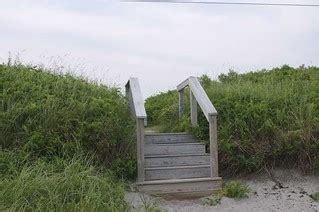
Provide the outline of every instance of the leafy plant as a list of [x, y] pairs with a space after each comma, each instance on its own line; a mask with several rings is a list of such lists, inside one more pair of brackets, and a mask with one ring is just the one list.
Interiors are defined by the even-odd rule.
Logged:
[[237, 199], [243, 198], [247, 198], [248, 196], [249, 191], [250, 193], [250, 189], [247, 185], [240, 183], [242, 182], [236, 181], [232, 181], [228, 183], [217, 193], [221, 196], [225, 196], [231, 198], [239, 198]]
[[210, 206], [215, 206], [221, 203], [222, 196], [220, 195], [216, 195], [216, 194], [214, 195], [210, 195], [212, 196], [203, 199], [202, 204]]
[[226, 197], [239, 199], [243, 198], [247, 198], [250, 191], [250, 188], [246, 185], [238, 181], [232, 181], [228, 183], [227, 183], [223, 188], [214, 193], [210, 196], [202, 200], [202, 204], [210, 206], [215, 206], [221, 203], [222, 197], [226, 196]]
[[319, 201], [319, 192], [317, 192], [310, 195], [310, 196], [313, 200], [318, 201]]

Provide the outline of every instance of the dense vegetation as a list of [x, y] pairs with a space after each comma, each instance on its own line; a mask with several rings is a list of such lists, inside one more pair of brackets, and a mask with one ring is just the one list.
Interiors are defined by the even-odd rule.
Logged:
[[135, 176], [134, 142], [134, 124], [129, 118], [129, 112], [126, 100], [118, 88], [110, 87], [102, 85], [69, 75], [54, 73], [18, 64], [16, 65], [0, 65], [0, 168], [1, 172], [0, 181], [0, 210], [33, 210], [48, 211], [53, 209], [74, 211], [90, 209], [99, 211], [103, 208], [111, 210], [125, 208], [124, 195], [124, 185], [114, 178], [113, 173], [119, 178], [131, 178]]
[[[129, 207], [124, 200], [125, 185], [120, 179], [131, 179], [135, 177], [136, 167], [134, 140], [134, 123], [130, 119], [126, 100], [118, 88], [105, 86], [66, 74], [55, 73], [19, 64], [2, 64], [0, 68], [0, 210], [17, 211], [25, 210], [52, 211], [93, 211], [123, 211]], [[219, 153], [221, 170], [225, 173], [237, 173], [257, 171], [268, 166], [297, 166], [306, 171], [313, 171], [319, 173], [319, 68], [311, 67], [302, 67], [295, 69], [288, 66], [244, 74], [238, 74], [234, 71], [219, 76], [219, 80], [213, 81], [206, 76], [201, 77], [202, 84], [218, 111]], [[178, 96], [175, 90], [147, 98], [146, 105], [150, 124], [159, 126], [162, 131], [177, 131], [186, 130], [195, 132], [200, 140], [208, 141], [208, 124], [202, 113], [199, 117], [199, 127], [195, 129], [190, 128], [189, 109], [182, 120], [178, 121]]]
[[[201, 82], [209, 97], [218, 111], [219, 154], [221, 170], [225, 173], [237, 173], [257, 171], [268, 166], [298, 166], [304, 171], [311, 171], [319, 172], [319, 68], [302, 66], [296, 69], [288, 66], [243, 74], [231, 71], [227, 74], [220, 75], [218, 80], [213, 81], [205, 75], [201, 77]], [[162, 131], [172, 131], [190, 130], [195, 132], [201, 140], [208, 142], [208, 123], [201, 112], [199, 116], [199, 129], [190, 129], [189, 110], [182, 121], [178, 121], [178, 96], [175, 90], [150, 97], [146, 101], [146, 109], [153, 125], [159, 125]]]
[[30, 156], [15, 152], [9, 152], [1, 151], [0, 156], [0, 210], [17, 211], [118, 211], [124, 211], [129, 207], [124, 200], [125, 188], [124, 184], [116, 180], [112, 174], [106, 170], [100, 170], [93, 164], [92, 159], [86, 157], [82, 155], [77, 155], [70, 159], [55, 157], [49, 160], [44, 158], [39, 158], [36, 160], [30, 160]]

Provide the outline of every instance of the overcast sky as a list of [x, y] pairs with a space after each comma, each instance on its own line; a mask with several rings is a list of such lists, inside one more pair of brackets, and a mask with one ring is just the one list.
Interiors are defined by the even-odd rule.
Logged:
[[[21, 61], [37, 64], [41, 63], [47, 66], [63, 65], [65, 67], [71, 67], [72, 71], [105, 83], [123, 86], [130, 76], [139, 78], [142, 89], [143, 96], [147, 97], [158, 92], [176, 88], [177, 84], [189, 76], [199, 76], [206, 73], [214, 79], [221, 73], [227, 73], [229, 69], [242, 72], [265, 68], [269, 68], [288, 64], [292, 66], [298, 66], [302, 64], [319, 66], [319, 8], [254, 7], [240, 6], [192, 5], [144, 3], [122, 3], [117, 1], [97, 0], [0, 0], [0, 62], [5, 61], [8, 56], [8, 51], [15, 55], [19, 52]], [[318, 0], [308, 1], [281, 0], [274, 1], [265, 0], [261, 2], [288, 2], [319, 3]]]

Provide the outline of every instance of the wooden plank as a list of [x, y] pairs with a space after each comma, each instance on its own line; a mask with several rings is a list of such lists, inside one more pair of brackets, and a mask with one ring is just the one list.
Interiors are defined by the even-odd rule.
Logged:
[[137, 78], [130, 78], [128, 86], [129, 86], [129, 90], [132, 97], [132, 99], [131, 103], [133, 106], [134, 111], [135, 113], [135, 117], [138, 118], [145, 118], [147, 117], [144, 105], [144, 101], [142, 97], [141, 90]]
[[184, 89], [185, 85], [190, 87], [190, 94], [191, 114], [191, 118], [192, 126], [195, 127], [197, 126], [197, 102], [200, 107], [209, 123], [210, 146], [210, 155], [211, 173], [211, 177], [218, 177], [218, 155], [217, 132], [217, 111], [213, 105], [199, 81], [197, 77], [190, 77], [179, 85], [177, 87], [178, 90]]
[[187, 134], [158, 134], [150, 135], [146, 134], [145, 137], [145, 143], [148, 144], [164, 144], [183, 143], [195, 143], [196, 141], [195, 137], [193, 135]]
[[191, 154], [187, 155], [169, 155], [171, 156], [163, 155], [148, 157], [147, 155], [145, 158], [145, 167], [164, 167], [181, 166], [185, 166], [192, 165], [190, 166], [199, 165], [210, 165], [210, 155], [208, 154]]
[[142, 183], [138, 183], [137, 186], [138, 190], [145, 193], [150, 194], [172, 194], [185, 193], [208, 192], [212, 192], [217, 190], [221, 188], [222, 186], [222, 179], [220, 178], [196, 178], [192, 179], [182, 179], [166, 180], [150, 181], [146, 181]]
[[167, 133], [163, 133], [151, 132], [147, 132], [146, 135], [149, 136], [154, 136], [169, 135], [192, 135], [186, 132], [177, 132], [173, 133], [175, 132], [171, 133], [172, 132]]
[[125, 87], [126, 93], [126, 95], [128, 99], [132, 114], [136, 119], [136, 125], [137, 147], [137, 165], [138, 177], [137, 181], [142, 183], [145, 179], [144, 162], [144, 143], [145, 135], [144, 128], [147, 124], [147, 117], [144, 105], [144, 102], [141, 93], [140, 87], [137, 78], [130, 78]]
[[197, 200], [201, 198], [210, 196], [219, 189], [208, 189], [204, 191], [199, 191], [183, 192], [179, 191], [172, 193], [168, 193], [150, 194], [155, 197], [160, 197], [160, 198], [168, 201], [175, 200], [183, 200], [181, 201], [190, 200]]
[[211, 169], [211, 177], [218, 177], [218, 152], [217, 133], [217, 116], [210, 116], [209, 125], [210, 143], [210, 155], [211, 161], [210, 159]]
[[197, 102], [195, 96], [194, 96], [192, 91], [190, 88], [190, 99], [191, 115], [191, 121], [192, 127], [197, 127], [198, 125], [198, 115]]
[[145, 180], [144, 161], [144, 137], [145, 139], [144, 132], [144, 120], [143, 118], [139, 118], [138, 120], [137, 118], [137, 128], [136, 126], [137, 134], [137, 159], [138, 177], [138, 182], [142, 182]]
[[205, 146], [204, 144], [192, 143], [185, 143], [183, 144], [169, 144], [145, 145], [145, 155], [164, 155], [164, 154], [168, 155], [173, 154], [173, 155], [180, 154], [201, 153], [205, 153]]
[[146, 181], [151, 180], [155, 180], [176, 179], [182, 179], [197, 178], [201, 178], [210, 177], [210, 166], [208, 165], [202, 165], [198, 166], [189, 166], [169, 167], [163, 167], [145, 168], [145, 179]]
[[192, 92], [201, 108], [204, 114], [208, 121], [209, 121], [209, 116], [212, 115], [217, 115], [217, 112], [207, 95], [206, 93], [200, 84], [199, 80], [195, 77], [190, 77], [189, 80], [189, 84]]
[[181, 91], [182, 90], [189, 85], [189, 81], [187, 80], [190, 78], [188, 78], [182, 82], [178, 85], [177, 86], [177, 91]]
[[126, 95], [130, 109], [130, 110], [132, 117], [134, 117], [135, 119], [136, 114], [135, 116], [135, 111], [132, 98], [130, 87], [130, 81], [128, 81], [125, 87]]
[[179, 118], [181, 119], [183, 115], [184, 111], [185, 102], [184, 99], [185, 98], [184, 89], [183, 89], [179, 91]]

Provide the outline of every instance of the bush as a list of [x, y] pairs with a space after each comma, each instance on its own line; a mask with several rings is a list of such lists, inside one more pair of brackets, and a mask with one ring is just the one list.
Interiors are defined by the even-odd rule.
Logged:
[[236, 198], [238, 199], [243, 198], [247, 198], [248, 196], [249, 191], [250, 193], [250, 188], [246, 185], [243, 184], [238, 181], [232, 181], [228, 183], [227, 183], [221, 190], [219, 194], [221, 196], [225, 196], [231, 198]]
[[215, 206], [221, 203], [222, 197], [237, 198], [235, 199], [247, 198], [250, 191], [250, 188], [246, 185], [243, 184], [238, 181], [232, 181], [228, 183], [222, 188], [215, 193], [214, 193], [210, 196], [205, 198], [202, 200], [202, 204], [211, 206]]
[[210, 195], [212, 196], [203, 199], [202, 202], [203, 205], [214, 206], [215, 206], [221, 203], [222, 196], [220, 195]]
[[116, 169], [118, 176], [131, 178], [135, 176], [135, 162], [134, 123], [130, 118], [129, 108], [124, 97], [118, 88], [101, 85], [67, 74], [52, 73], [41, 69], [35, 69], [31, 67], [18, 64], [14, 66], [0, 65], [0, 148], [7, 150], [18, 150], [31, 154], [33, 158], [57, 156], [63, 158], [70, 158], [78, 152], [82, 152], [94, 154], [97, 160], [107, 167], [115, 167], [111, 164], [126, 164], [128, 169], [124, 170]]
[[104, 211], [124, 211], [129, 207], [124, 200], [125, 188], [124, 184], [115, 180], [113, 176], [110, 172], [97, 169], [94, 167], [91, 159], [82, 155], [76, 155], [72, 158], [68, 159], [63, 159], [55, 157], [49, 161], [44, 159], [38, 159], [32, 162], [27, 155], [16, 152], [8, 152], [0, 151], [0, 158], [1, 171], [0, 182], [0, 206], [1, 210], [12, 211]]
[[319, 192], [318, 192], [311, 194], [310, 197], [315, 201], [319, 201]]
[[[220, 75], [218, 81], [214, 81], [205, 75], [201, 77], [201, 83], [218, 112], [218, 137], [220, 170], [225, 174], [235, 174], [241, 172], [251, 172], [259, 170], [266, 166], [285, 166], [298, 167], [306, 172], [317, 167], [316, 158], [319, 153], [319, 68], [302, 66], [296, 69], [288, 66], [243, 74], [232, 71], [227, 74]], [[178, 96], [176, 90], [147, 98], [146, 102], [148, 114], [159, 124], [167, 131], [187, 131], [195, 133], [199, 139], [208, 142], [209, 138], [208, 129], [208, 123], [202, 112], [199, 112], [199, 127], [194, 129], [190, 128], [189, 101], [186, 102], [186, 113], [182, 120], [178, 121]]]

